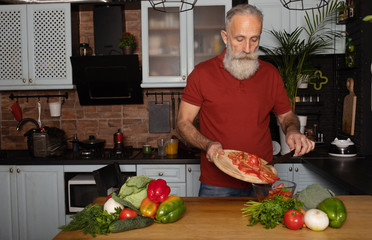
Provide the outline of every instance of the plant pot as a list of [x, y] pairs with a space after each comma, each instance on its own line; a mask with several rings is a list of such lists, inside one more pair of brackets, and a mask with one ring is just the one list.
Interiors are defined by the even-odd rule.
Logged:
[[308, 75], [300, 75], [298, 78], [298, 88], [303, 89], [304, 89], [308, 88], [308, 81], [310, 76]]
[[126, 46], [122, 48], [123, 54], [124, 55], [129, 55], [133, 54], [134, 49], [133, 48], [129, 46]]

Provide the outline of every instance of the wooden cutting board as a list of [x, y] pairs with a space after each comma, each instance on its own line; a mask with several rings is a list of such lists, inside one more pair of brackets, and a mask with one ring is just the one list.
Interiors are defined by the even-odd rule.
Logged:
[[170, 114], [169, 110], [170, 106], [169, 101], [163, 101], [159, 102], [149, 102], [149, 129], [150, 133], [166, 133], [170, 132]]
[[348, 91], [349, 89], [349, 93], [344, 99], [343, 113], [342, 130], [345, 133], [350, 135], [354, 135], [355, 126], [355, 122], [356, 108], [357, 97], [354, 92], [354, 82], [353, 78], [348, 78], [346, 84]]
[[[245, 173], [239, 170], [238, 166], [237, 166], [233, 164], [231, 159], [228, 157], [229, 153], [235, 152], [239, 152], [241, 151], [234, 150], [230, 150], [224, 149], [224, 155], [216, 154], [213, 159], [213, 160], [215, 164], [220, 170], [229, 175], [240, 180], [252, 183], [262, 184], [267, 182], [264, 181], [255, 176], [245, 174]], [[271, 165], [267, 165], [267, 169], [268, 167], [274, 175], [277, 176], [277, 172], [275, 168]], [[261, 159], [261, 164], [266, 166], [267, 162], [265, 160]]]

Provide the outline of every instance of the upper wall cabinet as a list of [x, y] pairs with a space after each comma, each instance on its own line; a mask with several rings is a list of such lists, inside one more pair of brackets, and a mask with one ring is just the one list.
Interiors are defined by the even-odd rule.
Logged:
[[143, 81], [140, 87], [147, 88], [180, 88], [185, 87], [188, 74], [192, 71], [195, 65], [201, 62], [216, 56], [224, 50], [224, 44], [221, 37], [220, 32], [224, 27], [226, 13], [231, 7], [231, 1], [219, 0], [205, 0], [197, 2], [196, 6], [192, 10], [180, 13], [178, 11], [178, 5], [169, 3], [167, 7], [168, 12], [166, 13], [154, 10], [148, 1], [141, 1], [142, 33], [142, 55]]
[[[261, 46], [269, 47], [273, 47], [277, 46], [276, 39], [268, 32], [271, 30], [278, 30], [276, 31], [285, 30], [288, 32], [294, 31], [296, 27], [301, 26], [306, 26], [305, 17], [306, 11], [296, 10], [289, 10], [283, 7], [281, 1], [277, 0], [249, 0], [249, 4], [254, 5], [263, 12], [264, 18], [263, 29], [261, 38], [260, 43]], [[345, 53], [345, 38], [337, 38], [334, 43], [333, 49], [329, 49], [325, 50], [322, 54], [326, 54]], [[336, 21], [328, 27], [334, 30], [345, 30], [345, 26], [340, 25], [336, 25]], [[311, 10], [307, 10], [308, 13], [311, 14]]]
[[71, 55], [71, 15], [70, 4], [65, 3], [61, 4], [41, 4], [19, 5], [0, 5], [0, 90], [20, 90], [43, 89], [69, 89], [73, 88], [72, 82], [71, 65], [69, 59]]

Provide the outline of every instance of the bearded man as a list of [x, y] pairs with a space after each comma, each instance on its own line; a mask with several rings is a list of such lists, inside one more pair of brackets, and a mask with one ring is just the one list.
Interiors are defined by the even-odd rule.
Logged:
[[[255, 7], [248, 4], [244, 4], [233, 7], [227, 14], [225, 30], [220, 31], [222, 38], [227, 48], [218, 56], [197, 65], [187, 79], [187, 85], [184, 90], [179, 110], [177, 124], [177, 130], [181, 137], [190, 144], [202, 150], [201, 159], [201, 171], [199, 196], [250, 196], [254, 195], [250, 184], [229, 176], [217, 168], [213, 162], [213, 156], [218, 153], [224, 154], [223, 149], [232, 149], [255, 154], [269, 162], [273, 157], [272, 141], [269, 126], [271, 111], [275, 114], [286, 137], [286, 141], [291, 150], [295, 149], [295, 155], [302, 155], [314, 149], [315, 144], [300, 133], [300, 126], [297, 116], [292, 112], [290, 103], [282, 80], [278, 71], [273, 65], [258, 59], [258, 48], [262, 30], [263, 14]], [[194, 120], [199, 113], [200, 131], [193, 124]]]

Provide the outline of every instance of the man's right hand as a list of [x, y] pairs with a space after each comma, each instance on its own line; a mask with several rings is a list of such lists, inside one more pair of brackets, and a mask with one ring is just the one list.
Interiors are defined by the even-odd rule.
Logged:
[[206, 152], [206, 157], [209, 162], [213, 162], [214, 157], [217, 153], [223, 155], [224, 155], [224, 152], [222, 146], [220, 142], [210, 142], [207, 147]]

